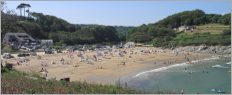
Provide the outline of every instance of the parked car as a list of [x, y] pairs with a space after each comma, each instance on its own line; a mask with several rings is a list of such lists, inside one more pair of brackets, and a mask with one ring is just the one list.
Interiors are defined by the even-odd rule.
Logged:
[[57, 53], [64, 53], [62, 51], [58, 50], [57, 49]]
[[90, 48], [88, 49], [93, 51], [94, 49], [95, 48]]
[[73, 49], [73, 51], [78, 50], [75, 46]]
[[72, 48], [68, 48], [65, 50], [70, 50]]
[[34, 52], [31, 52], [30, 54], [31, 56], [35, 56], [38, 55]]
[[3, 53], [2, 57], [5, 58], [14, 58], [14, 56], [13, 56], [9, 53]]
[[16, 56], [21, 57], [29, 56], [29, 54], [27, 53], [21, 53]]
[[80, 49], [78, 50], [80, 51], [85, 51], [87, 50], [82, 48]]
[[45, 54], [52, 54], [53, 52], [49, 50], [47, 50], [46, 49]]

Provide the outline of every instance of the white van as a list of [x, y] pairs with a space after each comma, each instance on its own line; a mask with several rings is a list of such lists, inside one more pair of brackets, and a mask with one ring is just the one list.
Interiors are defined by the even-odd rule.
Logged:
[[9, 53], [5, 53], [1, 56], [4, 58], [14, 58], [14, 56], [13, 56]]

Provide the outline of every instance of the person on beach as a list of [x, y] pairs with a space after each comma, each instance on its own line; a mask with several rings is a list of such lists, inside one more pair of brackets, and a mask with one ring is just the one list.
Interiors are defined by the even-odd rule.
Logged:
[[127, 88], [127, 83], [125, 81], [125, 88]]
[[17, 65], [19, 65], [19, 62], [17, 60]]
[[181, 91], [181, 94], [185, 93], [184, 92], [183, 88]]

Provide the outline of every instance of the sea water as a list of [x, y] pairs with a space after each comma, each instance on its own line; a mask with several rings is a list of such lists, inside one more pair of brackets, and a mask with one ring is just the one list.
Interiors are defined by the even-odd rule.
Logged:
[[173, 91], [179, 92], [183, 89], [185, 94], [195, 93], [210, 94], [220, 94], [222, 93], [217, 93], [210, 91], [210, 90], [214, 88], [219, 89], [226, 92], [226, 94], [231, 94], [231, 74], [228, 73], [229, 69], [231, 72], [231, 57], [227, 55], [226, 58], [221, 59], [217, 57], [213, 57], [205, 59], [201, 62], [196, 61], [192, 63], [194, 64], [184, 63], [176, 64], [156, 69], [154, 69], [138, 72], [132, 76], [131, 77], [127, 82], [127, 87], [134, 89], [150, 91], [156, 92], [159, 91]]

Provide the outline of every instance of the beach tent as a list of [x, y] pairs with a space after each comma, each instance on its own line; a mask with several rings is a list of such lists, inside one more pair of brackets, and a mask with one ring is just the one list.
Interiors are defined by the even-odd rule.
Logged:
[[81, 58], [83, 59], [84, 57], [82, 54]]
[[119, 57], [122, 57], [124, 55], [120, 54], [119, 53]]
[[101, 53], [97, 53], [97, 56], [102, 56], [102, 54]]

